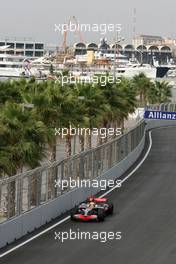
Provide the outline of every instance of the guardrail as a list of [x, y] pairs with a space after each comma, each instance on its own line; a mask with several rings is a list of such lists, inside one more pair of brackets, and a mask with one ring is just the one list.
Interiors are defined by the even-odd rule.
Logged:
[[[55, 180], [62, 180], [71, 178], [76, 180], [78, 179], [103, 180], [116, 179], [129, 169], [132, 165], [139, 157], [143, 149], [145, 141], [145, 123], [143, 120], [140, 124], [122, 136], [97, 148], [89, 150], [71, 158], [63, 160], [62, 162], [56, 162], [43, 168], [38, 168], [29, 172], [8, 178], [0, 182], [0, 194], [1, 212], [3, 212], [3, 218], [1, 218], [0, 231], [0, 248], [13, 241], [36, 229], [69, 210], [80, 202], [85, 200], [90, 195], [98, 193], [101, 189], [100, 187], [96, 188], [90, 187], [75, 188], [71, 190], [68, 188], [63, 191], [58, 186], [54, 187]], [[2, 207], [4, 203], [4, 212]]]
[[162, 103], [159, 105], [155, 104], [157, 105], [150, 105], [145, 108], [147, 109], [156, 110], [170, 112], [176, 112], [176, 104], [175, 102], [171, 102], [169, 103]]
[[[146, 130], [148, 130], [156, 128], [163, 127], [176, 126], [176, 121], [172, 120], [155, 120], [153, 119], [149, 120], [149, 118], [146, 122], [147, 126], [146, 125]], [[176, 112], [176, 103], [174, 102], [171, 102], [167, 103], [162, 103], [159, 105], [149, 105], [147, 108], [146, 106], [146, 110], [153, 110], [167, 112]]]
[[[117, 179], [126, 172], [139, 157], [144, 147], [145, 141], [145, 131], [152, 128], [171, 125], [175, 125], [175, 121], [157, 120], [147, 120], [146, 123], [143, 119], [137, 126], [126, 133], [110, 142], [91, 150], [87, 151], [68, 159], [41, 167], [31, 171], [8, 178], [4, 179], [0, 181], [0, 217], [1, 221], [0, 228], [0, 248], [10, 243], [39, 227], [43, 225], [74, 207], [78, 203], [86, 199], [88, 195], [99, 193], [100, 188], [75, 188], [72, 190], [68, 188], [62, 189], [57, 185], [55, 188], [55, 181], [63, 180], [71, 178], [76, 180], [81, 179], [87, 179], [91, 180], [95, 179]], [[157, 110], [170, 111], [176, 107], [176, 104], [161, 104]], [[156, 110], [156, 106], [150, 106], [150, 109]]]
[[0, 181], [0, 221], [3, 222], [20, 215], [52, 200], [71, 190], [67, 187], [63, 190], [58, 186], [55, 187], [55, 181], [59, 181], [68, 180], [70, 176], [73, 180], [84, 179], [93, 179], [101, 175], [110, 169], [115, 165], [128, 156], [128, 154], [134, 150], [141, 140], [144, 134], [144, 121], [127, 133], [112, 141], [98, 147], [82, 153], [68, 159], [50, 164], [43, 167], [40, 167], [34, 170], [4, 179]]

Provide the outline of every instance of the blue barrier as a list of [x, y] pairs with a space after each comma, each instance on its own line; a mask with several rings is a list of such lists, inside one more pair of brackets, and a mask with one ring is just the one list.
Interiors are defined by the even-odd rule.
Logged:
[[155, 111], [152, 110], [148, 111], [148, 110], [144, 112], [144, 118], [147, 119], [163, 120], [176, 120], [176, 112], [171, 112]]

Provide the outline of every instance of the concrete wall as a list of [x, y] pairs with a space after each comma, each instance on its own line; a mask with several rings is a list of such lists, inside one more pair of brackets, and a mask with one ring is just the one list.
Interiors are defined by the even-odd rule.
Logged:
[[146, 130], [148, 130], [156, 128], [163, 127], [176, 126], [176, 121], [166, 120], [147, 120], [146, 123], [147, 123], [146, 128]]
[[[100, 188], [77, 188], [55, 199], [21, 215], [10, 220], [0, 224], [0, 248], [4, 247], [8, 243], [10, 243], [19, 238], [52, 220], [53, 219], [64, 213], [72, 208], [80, 202], [86, 200], [87, 196], [98, 193], [100, 190]], [[105, 179], [112, 179], [114, 180], [123, 175], [139, 157], [144, 147], [145, 141], [145, 134], [140, 143], [128, 156], [115, 166], [105, 173], [97, 178], [98, 180]]]
[[[10, 243], [19, 238], [41, 226], [69, 210], [80, 202], [85, 200], [89, 195], [98, 193], [101, 189], [89, 188], [78, 188], [66, 193], [59, 197], [55, 199], [21, 215], [20, 216], [0, 224], [0, 248], [5, 246], [8, 243]], [[115, 180], [125, 173], [135, 162], [139, 157], [144, 147], [145, 141], [145, 134], [140, 143], [128, 156], [115, 166], [105, 173], [97, 178], [98, 180], [105, 179], [111, 179]], [[172, 121], [158, 120], [146, 120], [146, 131], [154, 128], [170, 126], [175, 126], [176, 122]]]

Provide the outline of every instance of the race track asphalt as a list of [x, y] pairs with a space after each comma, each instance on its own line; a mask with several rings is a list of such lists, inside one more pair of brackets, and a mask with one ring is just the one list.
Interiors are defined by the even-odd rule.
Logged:
[[[153, 143], [152, 148], [147, 158], [138, 170], [124, 183], [120, 189], [116, 189], [107, 196], [114, 203], [115, 209], [114, 215], [107, 217], [105, 221], [100, 223], [76, 223], [69, 220], [31, 242], [0, 259], [0, 264], [77, 264], [75, 263], [94, 264], [98, 263], [103, 264], [176, 264], [176, 128], [166, 128], [162, 129], [157, 129], [152, 131], [152, 139]], [[54, 232], [70, 231], [88, 232], [109, 232], [122, 232], [122, 236], [121, 240], [110, 240], [105, 243], [93, 240], [67, 240], [63, 243], [57, 239], [56, 241]]]

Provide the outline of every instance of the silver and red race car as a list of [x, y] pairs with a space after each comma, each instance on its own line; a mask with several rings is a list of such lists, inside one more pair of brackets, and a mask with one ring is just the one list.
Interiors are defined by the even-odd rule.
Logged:
[[113, 214], [113, 210], [114, 208], [112, 203], [109, 203], [107, 198], [97, 198], [90, 196], [85, 203], [82, 203], [78, 206], [71, 210], [71, 220], [76, 221], [96, 221], [101, 222], [99, 221], [104, 221], [105, 216]]

